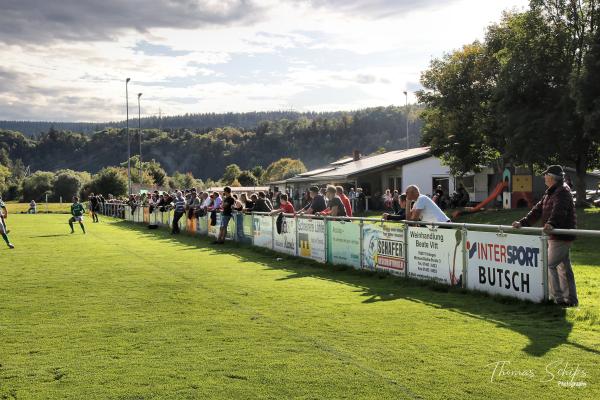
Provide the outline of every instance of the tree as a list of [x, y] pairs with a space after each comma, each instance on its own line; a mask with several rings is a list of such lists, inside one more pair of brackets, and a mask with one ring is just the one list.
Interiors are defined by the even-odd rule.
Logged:
[[162, 168], [160, 163], [153, 159], [148, 162], [144, 162], [144, 169], [151, 177], [155, 185], [160, 186], [164, 186], [167, 175], [166, 171]]
[[264, 181], [269, 182], [281, 180], [289, 178], [294, 176], [300, 173], [306, 172], [306, 168], [302, 161], [297, 159], [283, 158], [277, 161], [276, 161], [269, 165], [264, 174]]
[[57, 173], [56, 177], [54, 181], [53, 190], [53, 194], [55, 199], [60, 199], [61, 197], [63, 201], [70, 201], [73, 196], [78, 195], [82, 187], [83, 183], [80, 178], [75, 171], [69, 170], [64, 170]]
[[22, 192], [24, 201], [28, 201], [32, 200], [39, 201], [45, 200], [45, 194], [52, 194], [52, 192], [55, 176], [53, 172], [38, 171], [23, 180], [23, 187]]
[[442, 159], [450, 168], [453, 174], [460, 175], [470, 171], [476, 171], [482, 166], [487, 165], [500, 156], [493, 139], [493, 120], [490, 109], [490, 104], [495, 86], [495, 62], [489, 58], [484, 44], [475, 42], [432, 62], [429, 69], [422, 73], [421, 82], [426, 89], [417, 93], [418, 100], [427, 107], [421, 115], [423, 123], [422, 143], [431, 147], [431, 152]]
[[1, 195], [8, 191], [10, 183], [10, 178], [12, 174], [9, 168], [1, 164], [0, 165], [0, 195]]
[[[422, 83], [426, 90], [419, 93], [419, 99], [427, 106], [422, 116], [424, 122], [423, 143], [430, 145], [434, 154], [442, 157], [454, 173], [466, 172], [499, 160], [500, 168], [506, 163], [531, 166], [557, 163], [575, 167], [577, 173], [576, 188], [579, 193], [585, 192], [585, 178], [587, 170], [600, 164], [600, 137], [599, 120], [600, 88], [598, 83], [599, 33], [600, 16], [599, 3], [593, 0], [531, 0], [531, 10], [523, 13], [506, 13], [501, 22], [489, 28], [484, 43], [476, 43], [432, 62], [430, 68], [422, 74]], [[577, 196], [579, 206], [584, 202], [585, 196]]]
[[108, 167], [103, 169], [93, 176], [90, 186], [91, 191], [97, 194], [102, 194], [106, 197], [109, 193], [115, 196], [123, 196], [127, 194], [128, 186], [126, 171], [115, 167]]
[[[594, 17], [596, 25], [590, 33], [591, 41], [589, 50], [583, 58], [583, 64], [580, 76], [574, 83], [574, 87], [577, 113], [582, 117], [583, 121], [582, 135], [585, 139], [581, 146], [583, 147], [580, 152], [582, 155], [576, 162], [578, 166], [577, 171], [578, 175], [577, 192], [581, 193], [585, 190], [584, 181], [582, 170], [586, 170], [591, 166], [598, 166], [599, 162], [600, 144], [600, 36], [600, 29], [597, 24], [600, 22], [600, 9], [596, 8]], [[582, 197], [578, 196], [578, 203], [581, 203]], [[587, 166], [585, 160], [589, 161]], [[585, 148], [586, 144], [590, 147]]]
[[[517, 35], [515, 42], [520, 43], [529, 58], [539, 59], [539, 72], [528, 74], [527, 79], [535, 79], [541, 72], [546, 85], [543, 89], [554, 96], [537, 95], [534, 101], [549, 100], [543, 115], [537, 117], [546, 121], [546, 126], [551, 130], [547, 133], [539, 131], [535, 132], [537, 141], [533, 140], [528, 144], [547, 156], [547, 162], [557, 162], [575, 167], [577, 178], [575, 182], [577, 193], [585, 193], [586, 185], [586, 174], [588, 169], [600, 165], [600, 155], [598, 151], [600, 144], [600, 131], [597, 124], [596, 107], [600, 99], [594, 67], [597, 62], [597, 49], [600, 26], [600, 3], [596, 0], [531, 0], [531, 11], [525, 14], [542, 21], [543, 27], [534, 32], [526, 26], [526, 35]], [[548, 39], [542, 42], [536, 41], [536, 35], [543, 35], [545, 30]], [[577, 205], [582, 206], [585, 201], [585, 196], [577, 196]], [[549, 57], [538, 57], [549, 53]], [[547, 145], [539, 148], [543, 144]]]
[[568, 90], [568, 64], [564, 62], [562, 51], [564, 36], [548, 28], [547, 21], [538, 13], [530, 11], [524, 13], [506, 14], [501, 23], [490, 28], [486, 36], [487, 52], [499, 64], [492, 103], [498, 140], [494, 145], [512, 162], [518, 164], [546, 164], [549, 158], [555, 157], [572, 120], [564, 111], [565, 106], [572, 107], [564, 101], [564, 92]]
[[237, 179], [239, 181], [240, 185], [246, 187], [257, 186], [258, 184], [258, 179], [253, 175], [251, 171], [242, 171], [239, 175]]
[[242, 171], [241, 170], [237, 164], [231, 164], [226, 167], [223, 175], [221, 180], [224, 184], [229, 185], [235, 180], [239, 177]]
[[169, 180], [169, 186], [173, 189], [183, 190], [184, 189], [189, 189], [196, 186], [197, 183], [193, 175], [189, 172], [185, 174], [176, 171], [173, 176]]
[[257, 184], [261, 184], [260, 183], [264, 174], [264, 168], [261, 166], [259, 165], [254, 167], [249, 171], [256, 177], [257, 181]]

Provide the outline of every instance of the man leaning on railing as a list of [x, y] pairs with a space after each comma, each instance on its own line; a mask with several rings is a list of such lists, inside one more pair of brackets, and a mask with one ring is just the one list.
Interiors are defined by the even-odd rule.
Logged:
[[545, 232], [551, 234], [548, 243], [548, 269], [550, 294], [557, 304], [568, 307], [578, 307], [578, 301], [575, 281], [570, 259], [570, 249], [576, 236], [552, 234], [553, 229], [576, 229], [576, 215], [573, 198], [570, 188], [564, 182], [564, 171], [560, 165], [552, 165], [543, 172], [545, 184], [548, 188], [541, 199], [523, 219], [513, 222], [512, 226], [516, 228], [531, 226], [541, 219]]
[[[419, 193], [420, 191], [418, 187], [414, 185], [409, 185], [406, 190], [406, 197], [407, 201], [406, 208], [406, 220], [429, 222], [450, 222], [450, 220], [447, 216], [438, 206], [435, 202], [427, 196]], [[414, 201], [414, 205], [410, 209], [412, 201]]]

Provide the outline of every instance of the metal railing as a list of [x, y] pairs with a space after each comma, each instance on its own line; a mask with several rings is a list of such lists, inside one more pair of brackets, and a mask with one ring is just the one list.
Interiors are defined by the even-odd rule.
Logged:
[[[290, 214], [282, 214], [278, 234], [277, 223], [280, 213], [235, 213], [228, 228], [228, 239], [268, 248], [281, 253], [308, 258], [322, 262], [348, 265], [358, 269], [386, 272], [397, 276], [433, 280], [442, 284], [515, 297], [538, 302], [548, 300], [547, 243], [551, 234], [591, 237], [600, 237], [600, 231], [588, 230], [557, 229], [547, 232], [540, 228], [530, 227], [514, 228], [509, 225], [494, 225], [446, 222], [440, 223], [417, 221], [388, 221], [382, 218], [342, 217]], [[133, 214], [130, 207], [119, 204], [105, 204], [104, 214], [142, 223], [169, 226], [173, 223], [172, 210], [161, 212], [156, 209], [150, 214], [148, 207], [137, 207]], [[215, 224], [211, 224], [211, 212], [204, 217], [189, 219], [184, 214], [179, 223], [179, 228], [187, 233], [214, 236], [218, 235], [221, 218], [219, 212], [213, 216]]]

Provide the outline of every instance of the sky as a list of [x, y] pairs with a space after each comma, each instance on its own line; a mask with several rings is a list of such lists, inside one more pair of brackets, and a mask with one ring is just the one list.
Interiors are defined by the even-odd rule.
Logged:
[[407, 100], [402, 92], [407, 91], [409, 104], [415, 102], [414, 92], [420, 89], [419, 77], [433, 59], [483, 37], [487, 26], [500, 20], [503, 10], [523, 10], [528, 0], [152, 0], [60, 0], [0, 0], [0, 120], [90, 121], [94, 122], [124, 120], [126, 115], [126, 78], [132, 78], [128, 85], [130, 116], [137, 116], [137, 94], [142, 93], [140, 100], [142, 116], [194, 113], [283, 110], [310, 111], [353, 110], [372, 106], [403, 105]]

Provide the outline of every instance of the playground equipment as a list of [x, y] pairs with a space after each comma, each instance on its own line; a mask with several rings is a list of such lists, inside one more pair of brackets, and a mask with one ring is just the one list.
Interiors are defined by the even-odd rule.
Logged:
[[502, 195], [502, 203], [504, 209], [522, 208], [526, 207], [529, 208], [533, 206], [533, 184], [531, 175], [519, 175], [513, 174], [513, 168], [505, 168], [502, 181], [496, 185], [494, 189], [488, 197], [474, 207], [468, 207], [461, 211], [457, 211], [452, 214], [454, 218], [466, 213], [473, 213], [481, 210], [487, 205], [495, 200], [498, 196]]
[[507, 189], [509, 185], [507, 181], [501, 181], [495, 188], [489, 196], [484, 200], [475, 206], [473, 207], [467, 207], [463, 210], [454, 212], [453, 215], [454, 218], [467, 213], [473, 213], [479, 211], [488, 204], [496, 199], [503, 192], [506, 187]]

